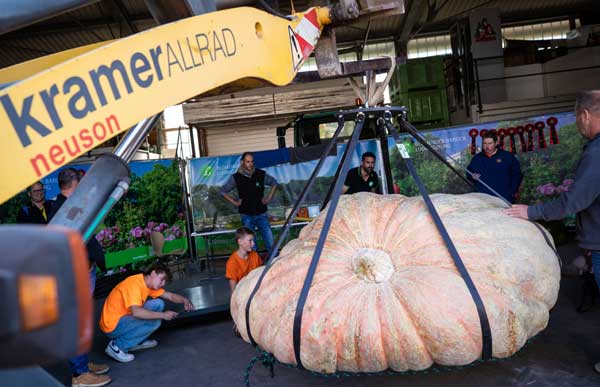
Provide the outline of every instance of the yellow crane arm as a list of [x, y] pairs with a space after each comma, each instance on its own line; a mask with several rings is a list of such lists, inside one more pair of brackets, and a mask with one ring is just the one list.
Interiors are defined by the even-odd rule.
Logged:
[[[105, 44], [76, 49], [58, 56], [27, 62], [0, 73], [0, 83], [15, 81], [16, 75], [22, 79], [0, 91], [0, 129], [2, 136], [0, 143], [0, 204], [29, 185], [147, 117], [161, 112], [164, 108], [221, 86], [240, 80], [261, 80], [274, 85], [284, 85], [292, 81], [301, 66], [314, 48], [324, 25], [330, 23], [329, 8], [313, 8], [289, 20], [252, 8], [241, 7], [188, 18]], [[44, 63], [54, 65], [46, 70], [37, 73]]]

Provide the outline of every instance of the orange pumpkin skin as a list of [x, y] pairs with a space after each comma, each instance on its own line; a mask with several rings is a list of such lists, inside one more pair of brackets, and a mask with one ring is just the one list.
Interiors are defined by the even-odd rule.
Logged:
[[[481, 357], [482, 342], [480, 324], [475, 305], [420, 197], [409, 198], [401, 195], [382, 196], [369, 193], [341, 197], [303, 312], [301, 336], [301, 360], [306, 369], [326, 373], [338, 371], [361, 372], [423, 370], [435, 363], [442, 365], [466, 365]], [[492, 332], [494, 357], [503, 358], [514, 354], [530, 338], [546, 327], [551, 309], [558, 296], [560, 273], [559, 262], [538, 229], [529, 222], [504, 215], [501, 201], [488, 195], [475, 193], [463, 195], [436, 194], [431, 197], [484, 302]], [[287, 243], [267, 274], [251, 305], [250, 314], [252, 335], [260, 347], [274, 354], [282, 363], [295, 364], [292, 335], [293, 321], [299, 295], [325, 216], [325, 211], [304, 228], [298, 238]], [[246, 302], [263, 268], [253, 271], [237, 285], [231, 300], [231, 314], [244, 339], [249, 342], [245, 321]]]

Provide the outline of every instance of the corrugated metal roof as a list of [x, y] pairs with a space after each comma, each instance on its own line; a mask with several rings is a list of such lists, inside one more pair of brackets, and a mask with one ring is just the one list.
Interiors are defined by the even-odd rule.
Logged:
[[468, 12], [474, 9], [482, 7], [489, 8], [499, 8], [503, 15], [518, 13], [522, 13], [522, 19], [535, 18], [536, 16], [535, 12], [549, 11], [554, 12], [558, 10], [563, 10], [564, 15], [570, 14], [569, 9], [574, 11], [582, 6], [590, 6], [593, 0], [473, 0], [469, 1], [453, 0], [449, 0], [440, 10], [434, 21], [440, 21], [459, 16], [468, 16]]
[[[481, 7], [490, 8], [499, 8], [504, 21], [522, 21], [540, 18], [567, 16], [592, 7], [592, 0], [450, 0], [446, 1], [438, 0], [437, 3], [442, 6], [434, 17], [427, 24], [423, 25], [426, 15], [426, 10], [424, 6], [416, 26], [423, 33], [437, 30], [446, 29], [457, 20], [468, 16], [469, 12]], [[391, 17], [372, 19], [369, 31], [369, 39], [380, 39], [400, 34], [406, 16], [405, 14]], [[350, 27], [337, 28], [337, 42], [364, 40], [367, 29], [367, 21]], [[415, 7], [414, 3], [412, 9], [408, 7], [408, 12], [415, 12]]]
[[[0, 37], [0, 49], [3, 54], [0, 58], [0, 68], [48, 54], [104, 40], [127, 36], [133, 30], [141, 31], [156, 26], [143, 0], [103, 0], [98, 2]], [[439, 31], [447, 28], [458, 18], [467, 16], [469, 11], [478, 7], [499, 7], [504, 20], [512, 21], [562, 16], [592, 9], [592, 0], [437, 0], [437, 4], [444, 4], [432, 20], [423, 26], [426, 14], [425, 7], [421, 7], [422, 14], [415, 23], [413, 31], [417, 29], [421, 32]], [[336, 34], [339, 45], [361, 43], [367, 37], [369, 42], [399, 36], [406, 19], [406, 14], [382, 18], [376, 18], [351, 25], [337, 28]], [[290, 0], [279, 0], [281, 13], [290, 13]], [[295, 10], [304, 10], [308, 5], [308, 0], [294, 1]], [[423, 0], [412, 0], [413, 10], [423, 4]]]

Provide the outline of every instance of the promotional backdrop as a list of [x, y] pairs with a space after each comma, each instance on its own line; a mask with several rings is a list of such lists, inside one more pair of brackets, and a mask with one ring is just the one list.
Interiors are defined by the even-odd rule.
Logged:
[[[189, 161], [189, 168], [194, 224], [195, 231], [202, 231], [208, 229], [235, 229], [241, 226], [240, 216], [236, 208], [228, 202], [220, 195], [219, 191], [231, 175], [235, 173], [240, 165], [240, 155], [233, 155], [193, 159]], [[291, 210], [317, 164], [319, 160], [313, 160], [295, 164], [287, 163], [265, 166], [257, 162], [257, 167], [263, 169], [278, 181], [277, 191], [268, 207], [269, 217], [272, 223], [282, 223], [285, 219], [287, 210]], [[319, 206], [325, 197], [345, 148], [345, 144], [337, 144], [337, 156], [328, 156], [308, 196], [304, 206]], [[377, 155], [376, 170], [381, 178], [382, 174], [378, 142], [374, 140], [360, 141], [351, 161], [351, 167], [359, 166], [362, 153], [369, 151]], [[235, 189], [231, 194], [236, 197]]]
[[[578, 134], [573, 113], [562, 113], [508, 121], [499, 121], [485, 124], [454, 127], [422, 132], [427, 141], [451, 162], [467, 166], [473, 155], [481, 150], [482, 132], [495, 129], [505, 150], [514, 152], [520, 163], [524, 178], [521, 186], [519, 202], [528, 204], [552, 199], [569, 188], [585, 140]], [[177, 162], [172, 160], [154, 160], [130, 162], [132, 173], [131, 185], [127, 194], [111, 211], [98, 231], [97, 237], [106, 250], [109, 266], [113, 267], [146, 260], [154, 255], [148, 239], [152, 231], [162, 232], [168, 242], [165, 249], [186, 248], [185, 229], [183, 219], [181, 180]], [[237, 209], [219, 195], [219, 189], [238, 168], [240, 155], [191, 159], [188, 163], [189, 186], [192, 199], [194, 233], [209, 233], [214, 230], [234, 230], [242, 224]], [[256, 153], [255, 164], [277, 179], [279, 183], [275, 196], [269, 206], [269, 215], [272, 225], [282, 224], [315, 167], [318, 160], [293, 164], [282, 156], [285, 150], [277, 150]], [[430, 193], [464, 193], [470, 191], [470, 187], [409, 135], [403, 133], [402, 140], [412, 157], [419, 175]], [[329, 188], [346, 144], [337, 144], [337, 155], [328, 157], [304, 205], [314, 210], [320, 206]], [[395, 192], [410, 196], [419, 194], [394, 143], [390, 139], [389, 148]], [[207, 238], [195, 238], [200, 254], [230, 254], [236, 247], [231, 233], [212, 238], [210, 249], [203, 243]], [[351, 167], [359, 166], [362, 153], [370, 151], [377, 155], [376, 168], [381, 179], [383, 175], [379, 143], [375, 140], [360, 141], [351, 163]], [[14, 222], [18, 209], [29, 201], [25, 193], [21, 192], [0, 207], [3, 222]], [[53, 199], [58, 192], [56, 172], [43, 179], [47, 199]], [[89, 164], [79, 164], [72, 167], [85, 171], [89, 168]], [[571, 228], [574, 221], [572, 217], [565, 224]], [[300, 231], [296, 228], [289, 237], [294, 237]], [[559, 232], [553, 229], [555, 240]]]

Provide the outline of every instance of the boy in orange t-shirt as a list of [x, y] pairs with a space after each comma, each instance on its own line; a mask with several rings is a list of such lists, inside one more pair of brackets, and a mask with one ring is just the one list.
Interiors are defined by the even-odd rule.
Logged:
[[[226, 263], [226, 274], [225, 276], [229, 281], [230, 288], [232, 295], [235, 288], [241, 279], [250, 273], [254, 269], [262, 265], [262, 261], [257, 252], [253, 250], [254, 242], [254, 232], [248, 228], [242, 227], [237, 229], [235, 235], [238, 246], [238, 250], [237, 250], [231, 254]], [[234, 332], [238, 334], [237, 328], [234, 323]]]
[[226, 263], [226, 274], [225, 276], [229, 281], [230, 288], [232, 293], [241, 279], [250, 273], [254, 269], [262, 265], [262, 260], [256, 251], [253, 250], [254, 242], [254, 232], [248, 228], [242, 227], [237, 229], [235, 235], [238, 246], [238, 250], [237, 250], [231, 254]]
[[183, 304], [186, 311], [192, 310], [193, 306], [188, 299], [180, 295], [166, 291], [163, 287], [171, 277], [170, 269], [162, 263], [154, 263], [141, 274], [130, 276], [118, 284], [109, 294], [104, 304], [99, 324], [101, 329], [111, 340], [105, 350], [106, 354], [120, 362], [129, 362], [134, 360], [134, 355], [128, 352], [155, 347], [158, 343], [154, 340], [146, 340], [154, 331], [160, 327], [162, 320], [171, 320], [178, 315], [173, 311], [164, 311], [164, 299], [176, 303]]

